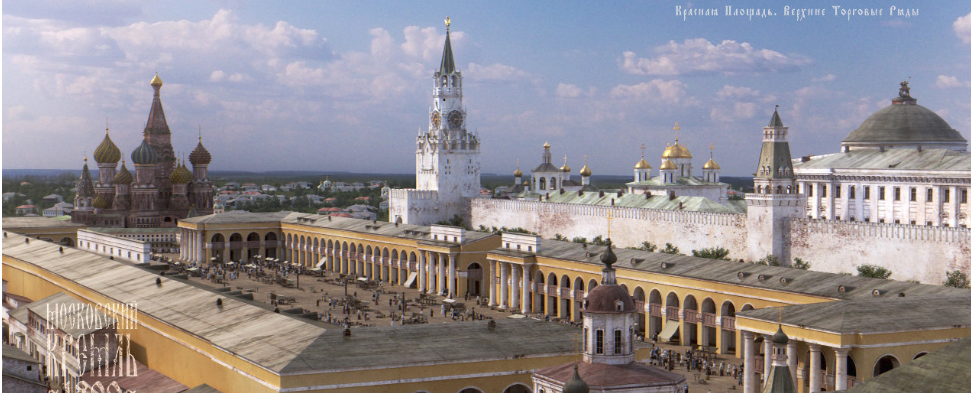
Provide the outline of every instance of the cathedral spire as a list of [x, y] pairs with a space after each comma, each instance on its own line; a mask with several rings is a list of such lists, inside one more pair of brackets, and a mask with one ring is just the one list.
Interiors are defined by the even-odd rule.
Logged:
[[151, 84], [154, 89], [154, 97], [147, 123], [144, 132], [146, 134], [170, 134], [170, 131], [166, 121], [160, 98], [160, 90], [163, 84], [157, 73], [151, 81]]
[[439, 73], [441, 75], [454, 73], [455, 69], [455, 65], [453, 57], [452, 50], [450, 42], [450, 18], [446, 16], [445, 22], [447, 31], [446, 32], [446, 39], [444, 49], [443, 56]]

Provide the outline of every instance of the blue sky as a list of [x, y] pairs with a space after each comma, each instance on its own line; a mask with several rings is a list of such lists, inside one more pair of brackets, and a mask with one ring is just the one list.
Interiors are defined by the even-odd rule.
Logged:
[[[464, 76], [468, 125], [482, 140], [482, 171], [509, 175], [520, 159], [524, 170], [540, 163], [543, 142], [550, 142], [557, 165], [564, 155], [576, 172], [586, 156], [594, 174], [631, 174], [644, 143], [646, 159], [657, 169], [664, 146], [674, 141], [673, 123], [680, 122], [680, 141], [692, 151], [697, 169], [708, 158], [711, 143], [724, 175], [748, 175], [757, 163], [761, 131], [776, 104], [790, 132], [792, 155], [835, 153], [842, 138], [897, 94], [900, 81], [910, 77], [911, 94], [971, 139], [971, 3], [963, 1], [905, 2], [877, 1], [811, 2], [826, 13], [801, 19], [784, 15], [784, 4], [768, 1], [703, 1], [675, 3], [620, 1], [586, 2], [316, 2], [173, 1], [158, 2], [82, 0], [3, 3], [3, 168], [74, 168], [101, 143], [107, 117], [112, 138], [127, 156], [139, 144], [153, 95], [149, 82], [156, 69], [164, 82], [162, 97], [175, 151], [187, 154], [195, 147], [200, 126], [204, 143], [213, 155], [212, 170], [301, 170], [414, 173], [414, 136], [428, 125], [432, 75], [440, 62], [445, 31], [443, 19], [450, 15], [455, 59]], [[725, 8], [770, 10], [775, 16], [727, 16]], [[883, 15], [834, 15], [834, 7], [865, 7]], [[693, 10], [714, 8], [719, 16], [677, 16], [675, 6]], [[891, 6], [907, 6], [911, 15], [891, 15]]]

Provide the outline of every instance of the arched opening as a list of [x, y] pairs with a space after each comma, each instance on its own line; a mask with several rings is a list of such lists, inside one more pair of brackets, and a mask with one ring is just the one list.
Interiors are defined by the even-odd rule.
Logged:
[[545, 190], [546, 188], [546, 178], [542, 177], [539, 180], [539, 190]]
[[560, 285], [560, 305], [559, 309], [561, 318], [564, 318], [569, 321], [574, 320], [572, 307], [570, 307], [570, 289], [571, 279], [566, 275], [562, 275], [559, 281]]
[[584, 295], [584, 281], [581, 277], [577, 277], [574, 282], [573, 287], [573, 312], [574, 320], [578, 321], [582, 319], [582, 307]]
[[503, 392], [504, 393], [532, 393], [531, 389], [525, 385], [520, 383], [516, 383], [506, 388]]
[[483, 391], [477, 388], [472, 387], [468, 387], [459, 391], [459, 393], [484, 393]]
[[537, 290], [534, 293], [533, 312], [545, 315], [546, 308], [546, 301], [544, 300], [546, 284], [545, 283], [545, 275], [541, 271], [537, 271], [534, 276], [534, 285]]
[[857, 372], [854, 360], [851, 356], [847, 356], [847, 368], [846, 366], [847, 371], [848, 381], [847, 388], [851, 387], [856, 383]]
[[722, 345], [721, 350], [723, 354], [735, 354], [736, 352], [735, 305], [730, 301], [725, 301], [721, 307], [721, 323]]
[[[822, 351], [820, 351], [819, 356], [820, 361], [819, 386], [825, 386], [825, 378], [826, 374], [827, 364], [826, 358]], [[804, 383], [807, 387], [810, 381], [811, 351], [806, 351], [804, 359], [806, 360], [803, 365], [803, 375], [805, 375], [805, 379]], [[758, 349], [764, 346], [756, 344]], [[742, 311], [745, 311], [744, 307]], [[755, 370], [758, 372], [760, 370]]]
[[484, 295], [482, 289], [483, 269], [481, 265], [476, 262], [472, 262], [467, 269], [467, 276], [466, 285], [468, 296], [480, 296]]
[[550, 179], [550, 189], [552, 190], [556, 190], [557, 188], [557, 179], [554, 177]]
[[877, 360], [874, 366], [873, 376], [875, 377], [880, 375], [891, 370], [900, 366], [900, 363], [898, 359], [892, 355], [887, 354], [883, 356]]
[[547, 288], [547, 298], [546, 315], [553, 317], [558, 316], [558, 307], [557, 296], [558, 298], [557, 277], [553, 272], [548, 275]]
[[647, 319], [647, 315], [645, 309], [646, 295], [644, 290], [639, 286], [634, 289], [633, 297], [635, 301], [636, 314], [635, 321], [635, 331], [636, 333], [645, 337]]
[[699, 344], [698, 337], [699, 326], [701, 319], [698, 310], [698, 305], [696, 300], [693, 295], [687, 295], [684, 300], [684, 308], [683, 312], [684, 316], [684, 320], [683, 327], [684, 331], [682, 337], [683, 341], [683, 345], [695, 345]]
[[356, 270], [357, 274], [361, 276], [365, 276], [370, 278], [370, 271], [366, 269], [364, 248], [362, 244], [358, 244], [356, 251], [357, 258], [356, 259]]
[[274, 232], [268, 232], [264, 237], [265, 253], [265, 257], [270, 258], [277, 258], [277, 234]]
[[74, 247], [74, 241], [72, 238], [68, 237], [63, 237], [59, 242], [59, 244], [64, 245], [62, 246]]
[[[662, 335], [661, 339], [670, 343], [680, 343], [682, 335], [679, 326], [680, 322], [679, 311], [680, 302], [678, 296], [675, 292], [671, 292], [666, 296], [665, 309], [665, 330], [670, 330], [670, 335], [667, 335], [668, 332], [662, 331]], [[672, 324], [675, 327], [667, 327]]]
[[261, 237], [258, 233], [252, 232], [247, 235], [246, 243], [244, 249], [243, 255], [246, 260], [256, 256], [259, 252], [260, 242]]
[[924, 356], [925, 355], [929, 353], [927, 352], [920, 352], [912, 359], [915, 360], [919, 358]]
[[711, 347], [715, 347], [717, 344], [717, 336], [718, 332], [716, 320], [716, 311], [714, 301], [710, 298], [705, 298], [702, 303], [701, 308], [701, 318], [702, 334], [701, 345]]
[[663, 324], [663, 315], [661, 311], [663, 307], [662, 298], [659, 290], [653, 289], [650, 294], [648, 302], [648, 311], [650, 316], [645, 337], [653, 340], [661, 331]]
[[241, 253], [243, 245], [242, 241], [243, 241], [242, 235], [238, 233], [233, 233], [229, 239], [230, 244], [229, 251], [229, 261], [239, 261], [241, 258]]

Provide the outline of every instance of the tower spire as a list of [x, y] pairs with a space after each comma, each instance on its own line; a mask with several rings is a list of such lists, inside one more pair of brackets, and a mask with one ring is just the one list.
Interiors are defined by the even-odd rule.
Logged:
[[452, 50], [450, 42], [450, 18], [446, 16], [445, 22], [447, 31], [446, 32], [446, 39], [443, 54], [441, 65], [439, 73], [440, 75], [453, 73], [455, 70], [455, 65], [453, 57]]

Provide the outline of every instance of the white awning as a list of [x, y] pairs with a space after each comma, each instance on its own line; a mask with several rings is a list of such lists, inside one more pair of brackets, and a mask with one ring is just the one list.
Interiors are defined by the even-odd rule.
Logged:
[[513, 319], [519, 319], [526, 318], [526, 316], [522, 314], [514, 314], [509, 316], [506, 318]]
[[407, 287], [411, 287], [413, 285], [417, 278], [417, 272], [410, 272], [408, 277], [404, 285], [407, 289]]
[[322, 267], [326, 262], [327, 261], [322, 259], [314, 266], [317, 268], [322, 268]]
[[357, 280], [359, 281], [366, 282], [369, 280], [365, 277], [358, 277]]
[[658, 338], [664, 342], [670, 342], [671, 339], [678, 331], [680, 323], [677, 321], [668, 320]]
[[453, 299], [443, 299], [443, 302], [446, 303], [454, 303], [457, 301]]

